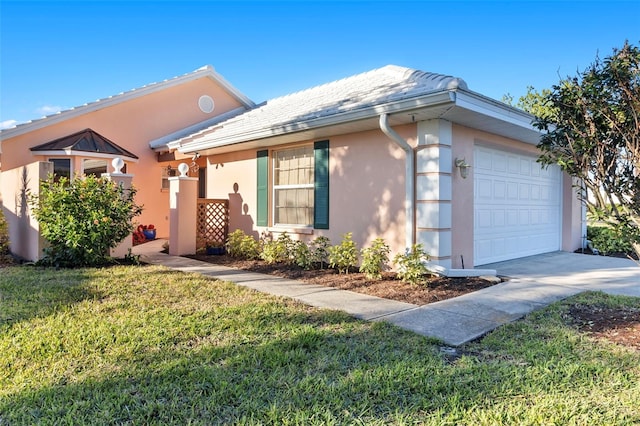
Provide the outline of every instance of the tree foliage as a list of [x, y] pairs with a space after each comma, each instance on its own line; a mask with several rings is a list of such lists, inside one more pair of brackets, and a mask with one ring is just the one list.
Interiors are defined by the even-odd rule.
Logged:
[[127, 190], [107, 178], [90, 176], [75, 178], [71, 180], [63, 177], [56, 181], [51, 175], [48, 180], [42, 182], [40, 196], [33, 196], [30, 200], [35, 218], [39, 221], [41, 235], [49, 242], [41, 262], [45, 265], [68, 267], [101, 265], [108, 261], [110, 249], [115, 247], [133, 232], [133, 219], [141, 213], [143, 209], [134, 202], [136, 192], [134, 188]]
[[633, 245], [636, 252], [640, 253], [640, 50], [627, 42], [621, 49], [614, 49], [612, 55], [602, 60], [598, 57], [587, 69], [576, 76], [563, 79], [543, 98], [542, 106], [547, 109], [547, 114], [537, 116], [534, 124], [544, 132], [539, 145], [542, 153], [539, 161], [544, 164], [557, 164], [570, 175], [580, 179], [586, 190], [581, 193], [584, 202], [589, 205], [591, 213], [621, 230]]
[[514, 104], [512, 95], [508, 94], [503, 96], [502, 101], [512, 106], [514, 106], [527, 112], [537, 117], [544, 118], [553, 119], [554, 115], [554, 109], [548, 98], [551, 93], [551, 89], [542, 89], [541, 91], [537, 91], [533, 86], [527, 86], [527, 93], [519, 98], [517, 102]]

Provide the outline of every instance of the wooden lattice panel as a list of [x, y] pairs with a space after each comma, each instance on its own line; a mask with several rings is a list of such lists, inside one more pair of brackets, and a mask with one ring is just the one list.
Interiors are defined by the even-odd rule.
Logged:
[[212, 243], [216, 242], [225, 243], [228, 236], [229, 220], [229, 211], [228, 200], [222, 199], [198, 199], [197, 218], [197, 248], [202, 248], [206, 246], [207, 242]]

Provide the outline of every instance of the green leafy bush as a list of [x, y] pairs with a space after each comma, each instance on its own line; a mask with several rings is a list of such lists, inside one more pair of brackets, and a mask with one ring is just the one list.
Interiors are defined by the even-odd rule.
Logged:
[[329, 249], [331, 245], [328, 237], [323, 236], [319, 236], [313, 240], [310, 244], [309, 248], [311, 256], [311, 263], [320, 265], [320, 269], [324, 269], [324, 264], [328, 263]]
[[285, 231], [275, 241], [271, 237], [263, 238], [262, 251], [259, 256], [268, 264], [279, 263], [289, 263], [294, 259], [294, 254], [293, 254], [295, 243]]
[[108, 262], [110, 249], [115, 247], [133, 232], [133, 219], [142, 212], [142, 208], [135, 203], [136, 188], [126, 189], [107, 178], [88, 176], [81, 178], [77, 176], [72, 180], [62, 177], [56, 182], [51, 175], [47, 180], [42, 182], [40, 196], [31, 196], [30, 201], [34, 216], [39, 222], [41, 235], [48, 241], [49, 247], [45, 249], [41, 265], [69, 267], [99, 265]]
[[588, 226], [587, 231], [587, 239], [591, 241], [594, 247], [604, 254], [617, 253], [631, 253], [633, 250], [630, 239], [622, 235], [622, 230], [607, 226]]
[[303, 241], [295, 241], [293, 245], [293, 249], [292, 254], [294, 263], [305, 270], [311, 269], [313, 265], [313, 260], [309, 246]]
[[244, 233], [244, 231], [238, 229], [229, 234], [227, 242], [227, 251], [230, 256], [239, 258], [250, 259], [258, 259], [260, 256], [260, 250], [259, 243], [252, 237]]
[[394, 262], [398, 267], [397, 275], [402, 281], [414, 284], [417, 284], [421, 282], [429, 271], [424, 262], [428, 261], [430, 257], [424, 251], [422, 244], [413, 244], [411, 250], [406, 250], [404, 254], [397, 254], [394, 258]]
[[373, 242], [371, 247], [361, 249], [361, 254], [362, 260], [360, 268], [360, 272], [364, 273], [368, 279], [382, 279], [382, 272], [389, 260], [389, 255], [390, 249], [389, 247], [382, 238], [376, 238]]
[[352, 233], [350, 232], [344, 235], [340, 244], [328, 248], [328, 258], [330, 267], [337, 269], [340, 273], [344, 273], [348, 274], [350, 268], [356, 265], [358, 258], [358, 251], [355, 243], [352, 239]]

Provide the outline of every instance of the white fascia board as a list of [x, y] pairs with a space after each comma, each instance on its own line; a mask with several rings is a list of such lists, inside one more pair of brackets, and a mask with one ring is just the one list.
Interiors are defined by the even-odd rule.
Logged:
[[536, 118], [532, 115], [519, 109], [474, 92], [459, 89], [456, 93], [456, 106], [512, 124], [531, 131], [539, 132], [533, 125], [532, 121]]
[[375, 118], [384, 113], [391, 115], [396, 113], [427, 108], [431, 106], [438, 106], [449, 103], [453, 105], [455, 98], [450, 91], [441, 91], [423, 96], [365, 108], [304, 121], [299, 123], [280, 124], [275, 127], [259, 129], [218, 139], [214, 143], [211, 139], [215, 138], [215, 132], [178, 147], [179, 152], [187, 154], [197, 151], [246, 142], [294, 133], [371, 118]]
[[128, 161], [136, 163], [140, 160], [138, 159], [124, 155], [113, 154], [107, 153], [97, 153], [81, 151], [69, 150], [51, 150], [49, 151], [32, 151], [32, 155], [57, 157], [76, 156], [98, 158], [110, 159], [117, 158], [122, 158]]
[[205, 66], [193, 72], [157, 83], [152, 83], [148, 85], [95, 101], [21, 124], [9, 129], [0, 130], [0, 140], [8, 139], [86, 114], [92, 112], [133, 99], [150, 94], [194, 80], [204, 77], [208, 77], [221, 85], [230, 94], [248, 108], [256, 106], [251, 100], [236, 89], [210, 66]]
[[156, 151], [165, 151], [175, 146], [171, 145], [179, 144], [183, 140], [191, 138], [201, 132], [206, 130], [212, 126], [233, 117], [246, 111], [246, 107], [239, 107], [237, 108], [185, 128], [149, 142], [149, 146]]
[[234, 97], [247, 108], [251, 108], [255, 107], [255, 103], [226, 80], [223, 76], [215, 71], [213, 67], [207, 66], [207, 67], [211, 75], [211, 78], [221, 85], [224, 89]]

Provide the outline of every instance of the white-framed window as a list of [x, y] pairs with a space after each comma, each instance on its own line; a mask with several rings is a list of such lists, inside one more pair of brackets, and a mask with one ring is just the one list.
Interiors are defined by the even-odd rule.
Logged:
[[273, 156], [273, 183], [272, 187], [273, 193], [273, 219], [274, 225], [287, 225], [312, 226], [314, 222], [314, 148], [312, 144], [293, 148], [274, 151]]
[[70, 180], [71, 176], [71, 158], [51, 158], [47, 160], [53, 164], [53, 168], [54, 180], [58, 181], [60, 177], [65, 177]]
[[177, 167], [174, 167], [170, 165], [161, 168], [161, 190], [164, 191], [168, 191], [170, 187], [168, 178], [178, 176], [178, 172]]
[[98, 177], [100, 177], [103, 173], [107, 173], [107, 160], [103, 159], [84, 159], [82, 163], [83, 173], [87, 176], [92, 175]]

